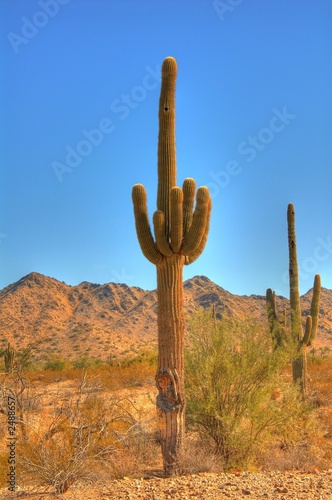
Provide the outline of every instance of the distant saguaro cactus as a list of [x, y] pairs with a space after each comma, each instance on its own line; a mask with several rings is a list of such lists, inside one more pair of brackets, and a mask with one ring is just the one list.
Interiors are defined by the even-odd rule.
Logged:
[[8, 341], [8, 345], [4, 352], [4, 356], [5, 370], [6, 374], [10, 374], [12, 373], [14, 369], [14, 365], [15, 351], [14, 349], [10, 347], [10, 343]]
[[158, 165], [158, 180], [157, 209], [153, 215], [154, 239], [152, 235], [148, 218], [145, 187], [141, 184], [134, 185], [132, 195], [137, 236], [143, 253], [148, 260], [156, 265], [157, 274], [158, 322], [158, 370], [156, 376], [156, 385], [158, 389], [157, 404], [161, 427], [161, 446], [165, 473], [170, 474], [174, 471], [184, 435], [184, 416], [185, 404], [183, 346], [184, 328], [183, 301], [183, 266], [196, 260], [202, 252], [207, 240], [211, 207], [211, 199], [207, 187], [201, 187], [197, 190], [195, 203], [196, 184], [192, 178], [185, 179], [182, 188], [176, 185], [175, 107], [175, 91], [177, 71], [177, 64], [175, 58], [167, 57], [162, 64], [162, 81], [159, 108]]
[[274, 351], [280, 347], [284, 347], [287, 341], [286, 334], [286, 312], [284, 308], [283, 317], [280, 321], [277, 315], [276, 304], [276, 296], [275, 292], [270, 289], [267, 289], [266, 294], [266, 305], [268, 320], [269, 327], [272, 338]]
[[301, 311], [299, 285], [297, 257], [295, 226], [295, 212], [293, 204], [289, 203], [288, 208], [287, 216], [288, 224], [289, 269], [290, 299], [291, 323], [291, 332], [292, 338], [295, 343], [296, 352], [292, 363], [293, 377], [294, 382], [300, 384], [302, 395], [305, 396], [307, 389], [307, 370], [306, 347], [311, 345], [316, 336], [317, 330], [319, 307], [321, 284], [320, 275], [316, 275], [314, 281], [313, 293], [310, 312], [306, 319], [305, 330], [303, 334]]
[[[287, 212], [288, 232], [289, 264], [290, 306], [291, 343], [294, 350], [292, 364], [293, 379], [294, 383], [299, 384], [302, 395], [305, 398], [307, 390], [307, 369], [306, 348], [311, 345], [315, 338], [317, 331], [321, 283], [320, 274], [315, 275], [312, 300], [310, 311], [310, 315], [307, 315], [304, 332], [302, 325], [302, 317], [300, 299], [298, 270], [296, 240], [295, 225], [295, 210], [293, 204], [289, 203]], [[270, 329], [271, 333], [281, 331], [280, 326], [285, 320], [281, 322], [277, 319], [275, 304], [275, 293], [274, 296], [269, 288], [266, 295]]]

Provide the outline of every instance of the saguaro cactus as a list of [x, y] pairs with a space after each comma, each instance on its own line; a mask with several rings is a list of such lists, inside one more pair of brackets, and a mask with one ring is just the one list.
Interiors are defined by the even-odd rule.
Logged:
[[158, 322], [158, 370], [156, 376], [156, 383], [159, 393], [157, 397], [157, 408], [160, 419], [162, 453], [165, 473], [169, 474], [174, 471], [184, 435], [184, 419], [185, 401], [183, 355], [184, 320], [183, 311], [183, 266], [196, 260], [204, 249], [208, 234], [211, 205], [210, 193], [206, 187], [200, 187], [196, 194], [196, 203], [194, 209], [196, 187], [193, 179], [189, 178], [185, 179], [182, 188], [176, 185], [175, 109], [175, 90], [177, 71], [177, 64], [175, 58], [167, 57], [162, 64], [162, 81], [159, 108], [158, 165], [158, 180], [157, 209], [153, 215], [154, 235], [153, 239], [148, 218], [145, 187], [140, 184], [134, 185], [132, 195], [137, 235], [143, 253], [148, 260], [156, 265], [157, 274]]
[[300, 384], [302, 395], [305, 396], [307, 389], [307, 370], [306, 347], [311, 345], [316, 336], [317, 330], [319, 307], [321, 284], [320, 275], [316, 275], [314, 281], [313, 293], [310, 312], [306, 319], [305, 330], [303, 333], [302, 323], [299, 284], [296, 243], [295, 224], [295, 212], [293, 204], [289, 203], [288, 208], [287, 216], [288, 224], [289, 269], [290, 299], [291, 325], [291, 333], [293, 341], [295, 344], [295, 355], [292, 364], [293, 378], [294, 382]]
[[[291, 341], [293, 352], [292, 366], [293, 378], [294, 383], [299, 384], [302, 395], [305, 398], [307, 390], [307, 369], [306, 348], [311, 345], [315, 338], [317, 331], [321, 283], [320, 274], [315, 275], [312, 300], [310, 311], [310, 315], [307, 316], [304, 331], [303, 331], [300, 299], [297, 255], [295, 225], [295, 212], [293, 204], [289, 203], [287, 212], [288, 232], [289, 264], [290, 306]], [[278, 327], [285, 321], [281, 322], [277, 319], [275, 304], [275, 293], [273, 297], [271, 289], [268, 289], [266, 294], [269, 322], [271, 333], [276, 332]]]
[[284, 308], [282, 321], [281, 319], [280, 321], [277, 315], [276, 304], [276, 296], [275, 292], [270, 289], [267, 289], [266, 294], [266, 305], [268, 318], [268, 322], [270, 331], [272, 337], [273, 345], [273, 349], [275, 350], [286, 345], [287, 340], [286, 337], [286, 312]]
[[14, 365], [15, 351], [14, 349], [10, 347], [10, 343], [8, 341], [8, 345], [4, 352], [4, 356], [5, 368], [6, 374], [10, 374], [12, 373], [14, 369]]

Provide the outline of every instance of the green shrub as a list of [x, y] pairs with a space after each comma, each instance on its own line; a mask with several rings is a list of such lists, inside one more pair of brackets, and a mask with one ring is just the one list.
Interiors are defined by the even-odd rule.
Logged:
[[219, 455], [224, 468], [237, 467], [247, 467], [255, 462], [256, 458], [264, 447], [279, 442], [281, 446], [287, 446], [302, 438], [309, 424], [308, 409], [300, 399], [293, 385], [286, 379], [280, 375], [280, 369], [286, 364], [287, 354], [280, 349], [272, 353], [270, 335], [251, 319], [243, 321], [231, 319], [215, 320], [210, 311], [199, 310], [189, 322], [188, 331], [188, 343], [185, 354], [186, 369], [187, 419], [189, 425], [200, 433], [205, 440], [207, 435], [213, 444], [214, 452]]
[[46, 370], [57, 371], [63, 371], [66, 367], [66, 362], [60, 358], [50, 358], [45, 364], [43, 368]]
[[90, 359], [87, 357], [81, 357], [73, 362], [73, 367], [76, 369], [85, 369], [91, 367], [92, 364]]
[[126, 359], [122, 362], [122, 366], [127, 366], [144, 364], [148, 366], [155, 366], [157, 370], [157, 362], [158, 356], [157, 352], [148, 350], [142, 350], [133, 357], [131, 358]]
[[86, 356], [82, 356], [73, 362], [73, 368], [78, 369], [86, 369], [101, 366], [103, 363], [101, 359]]

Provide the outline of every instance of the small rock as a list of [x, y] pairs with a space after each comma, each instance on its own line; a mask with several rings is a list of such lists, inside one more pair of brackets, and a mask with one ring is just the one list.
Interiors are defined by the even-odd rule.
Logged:
[[281, 488], [282, 487], [278, 487], [274, 490], [278, 493], [287, 493], [288, 491], [289, 490], [285, 487]]

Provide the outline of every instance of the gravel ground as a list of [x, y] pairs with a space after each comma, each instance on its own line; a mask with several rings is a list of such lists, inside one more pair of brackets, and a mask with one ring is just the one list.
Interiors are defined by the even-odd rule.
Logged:
[[19, 491], [13, 494], [7, 494], [4, 489], [0, 491], [0, 498], [4, 500], [15, 498], [25, 498], [37, 500], [51, 499], [78, 500], [95, 500], [99, 499], [122, 500], [161, 500], [172, 499], [176, 500], [203, 499], [213, 500], [218, 499], [229, 499], [236, 500], [245, 498], [283, 500], [289, 499], [324, 500], [332, 500], [332, 469], [327, 471], [301, 472], [247, 472], [228, 474], [205, 473], [194, 475], [187, 475], [173, 478], [125, 479], [113, 481], [103, 485], [92, 487], [73, 487], [65, 494], [56, 496], [50, 492], [46, 493], [40, 488], [38, 492], [28, 492]]

